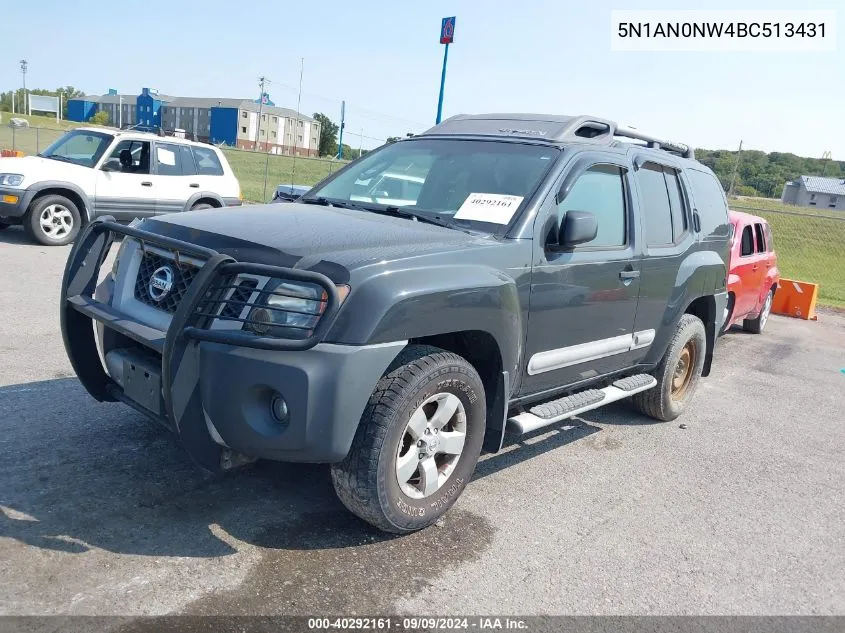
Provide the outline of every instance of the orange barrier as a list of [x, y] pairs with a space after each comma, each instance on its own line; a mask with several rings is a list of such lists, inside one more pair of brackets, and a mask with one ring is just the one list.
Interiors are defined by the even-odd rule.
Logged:
[[804, 282], [781, 278], [774, 298], [771, 311], [776, 314], [780, 314], [807, 320], [818, 320], [815, 312], [818, 290], [818, 284]]
[[5, 150], [0, 150], [0, 157], [23, 157], [25, 154], [21, 151], [9, 150], [3, 149]]

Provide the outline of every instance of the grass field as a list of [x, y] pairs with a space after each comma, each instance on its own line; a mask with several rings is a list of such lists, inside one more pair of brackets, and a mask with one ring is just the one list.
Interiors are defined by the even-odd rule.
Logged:
[[[845, 307], [845, 215], [831, 210], [802, 208], [780, 204], [778, 200], [742, 197], [729, 200], [731, 208], [763, 216], [770, 222], [782, 276], [820, 284], [819, 304]], [[243, 150], [224, 149], [227, 158], [240, 182], [245, 198], [250, 201], [260, 202], [269, 200], [277, 184], [290, 183], [312, 185], [342, 166], [343, 162], [320, 159], [297, 158], [295, 166], [292, 157], [271, 155]], [[63, 121], [59, 123], [48, 117], [15, 115], [29, 120], [33, 128], [15, 130], [15, 146], [27, 154], [32, 154], [45, 147], [67, 129], [79, 126], [79, 123]], [[12, 148], [12, 135], [7, 123], [11, 114], [4, 112], [0, 132], [0, 148]], [[36, 132], [35, 125], [42, 128]]]
[[[224, 149], [226, 157], [239, 180], [246, 200], [258, 202], [266, 202], [270, 200], [277, 185], [290, 183], [304, 185], [312, 185], [343, 166], [346, 162], [320, 159], [298, 157], [295, 162], [291, 156], [270, 155], [246, 150]], [[267, 173], [265, 190], [265, 168]]]

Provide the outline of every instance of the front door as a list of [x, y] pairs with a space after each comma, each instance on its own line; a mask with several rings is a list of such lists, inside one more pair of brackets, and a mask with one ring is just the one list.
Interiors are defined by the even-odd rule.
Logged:
[[[529, 322], [525, 353], [527, 367], [520, 390], [521, 395], [533, 394], [590, 379], [626, 366], [632, 353], [649, 342], [633, 332], [640, 284], [640, 261], [636, 254], [636, 232], [633, 220], [629, 165], [623, 155], [592, 153], [581, 158], [568, 173], [555, 200], [541, 211], [536, 226], [540, 228], [535, 236], [542, 251], [532, 273]], [[568, 211], [589, 211], [597, 217], [598, 233], [594, 240], [567, 251], [555, 249], [558, 227]], [[548, 215], [554, 215], [554, 222], [549, 222]]]
[[145, 218], [155, 215], [157, 192], [151, 172], [151, 145], [149, 141], [123, 140], [116, 144], [113, 151], [106, 159], [97, 174], [94, 205], [97, 215], [112, 215], [119, 221], [128, 222], [135, 218]]

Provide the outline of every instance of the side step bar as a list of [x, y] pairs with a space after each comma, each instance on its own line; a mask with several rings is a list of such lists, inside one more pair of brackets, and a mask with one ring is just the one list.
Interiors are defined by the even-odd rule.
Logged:
[[534, 406], [530, 410], [508, 418], [507, 423], [507, 430], [521, 435], [555, 423], [655, 387], [657, 383], [655, 378], [646, 374], [641, 374], [618, 380], [603, 389], [590, 389]]

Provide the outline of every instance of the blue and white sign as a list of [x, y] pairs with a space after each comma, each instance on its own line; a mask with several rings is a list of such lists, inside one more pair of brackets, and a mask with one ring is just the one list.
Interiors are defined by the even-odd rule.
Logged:
[[452, 16], [453, 17], [447, 17], [442, 19], [440, 38], [440, 44], [449, 44], [453, 43], [456, 17]]

